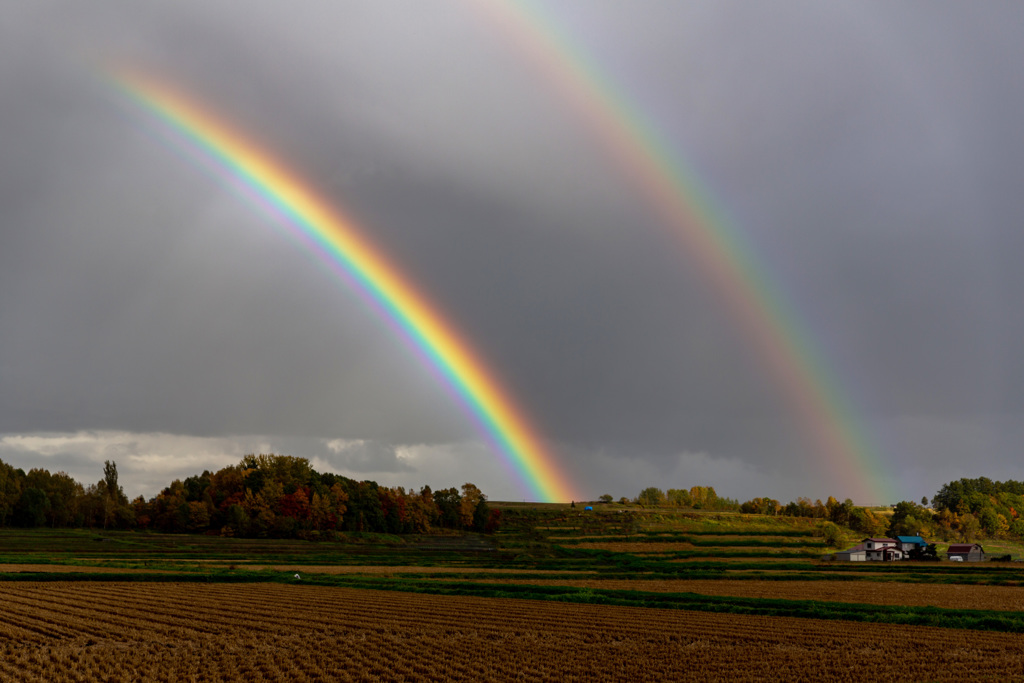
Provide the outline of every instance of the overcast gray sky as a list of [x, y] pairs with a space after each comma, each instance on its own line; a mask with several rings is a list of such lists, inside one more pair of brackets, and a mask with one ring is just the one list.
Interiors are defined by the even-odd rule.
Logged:
[[[100, 479], [103, 459], [115, 459], [128, 495], [153, 495], [172, 479], [235, 463], [246, 453], [271, 451], [310, 458], [317, 468], [401, 486], [477, 484], [495, 500], [528, 497], [433, 370], [374, 308], [259, 210], [176, 151], [142, 110], [130, 108], [103, 77], [102, 64], [129, 65], [172, 84], [270, 151], [346, 212], [486, 360], [541, 434], [580, 497], [636, 495], [642, 487], [710, 485], [731, 498], [856, 496], [862, 504], [921, 498], [960, 476], [1024, 479], [1022, 468], [1024, 235], [1024, 45], [1019, 38], [1024, 12], [1016, 3], [770, 3], [547, 2], [533, 7], [531, 34], [478, 0], [324, 2], [26, 3], [0, 0], [0, 444], [0, 459], [18, 466], [65, 470], [86, 483]], [[541, 26], [550, 31], [661, 139], [664, 155], [687, 167], [781, 292], [848, 405], [852, 425], [877, 449], [879, 461], [832, 462], [807, 439], [811, 426], [791, 409], [791, 399], [692, 252], [688, 254], [567, 88], [536, 55]]]

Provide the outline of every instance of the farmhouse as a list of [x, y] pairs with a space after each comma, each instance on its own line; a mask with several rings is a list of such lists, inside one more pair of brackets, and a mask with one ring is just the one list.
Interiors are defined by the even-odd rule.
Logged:
[[955, 557], [959, 557], [961, 561], [984, 561], [984, 552], [983, 547], [979, 544], [975, 543], [973, 544], [950, 544], [947, 553], [947, 559], [951, 560]]
[[871, 561], [892, 561], [904, 559], [904, 552], [898, 547], [898, 543], [895, 539], [887, 538], [869, 538], [864, 541], [866, 552], [866, 560]]
[[887, 547], [896, 547], [897, 541], [891, 538], [868, 538], [863, 540], [866, 550], [878, 550]]
[[866, 559], [869, 561], [897, 561], [905, 559], [902, 551], [894, 546], [884, 546], [876, 549], [866, 551]]
[[[890, 538], [867, 538], [857, 545], [844, 551], [835, 553], [834, 558], [838, 561], [896, 561], [906, 559], [909, 555], [909, 551], [904, 551], [901, 540]], [[921, 537], [897, 537], [901, 538], [915, 538], [920, 540], [922, 544], [926, 545]], [[913, 542], [907, 542], [912, 546]]]

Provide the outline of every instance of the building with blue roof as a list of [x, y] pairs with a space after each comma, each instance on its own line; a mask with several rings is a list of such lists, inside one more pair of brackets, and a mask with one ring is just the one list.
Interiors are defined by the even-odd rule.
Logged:
[[927, 542], [920, 536], [896, 536], [897, 547], [904, 552], [904, 554], [909, 556], [910, 552], [915, 549], [922, 551], [928, 546]]
[[836, 552], [832, 557], [838, 561], [889, 561], [911, 559], [911, 550], [923, 551], [928, 547], [928, 543], [920, 536], [897, 536], [893, 538], [866, 538], [859, 544], [844, 551]]

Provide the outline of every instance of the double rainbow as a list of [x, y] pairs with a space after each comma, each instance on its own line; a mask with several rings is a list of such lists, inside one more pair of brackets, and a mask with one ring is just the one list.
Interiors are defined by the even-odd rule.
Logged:
[[301, 234], [318, 256], [347, 274], [445, 378], [533, 498], [545, 501], [565, 501], [576, 497], [576, 493], [524, 415], [492, 371], [444, 319], [443, 315], [396, 270], [364, 236], [365, 230], [336, 206], [319, 197], [301, 177], [233, 128], [169, 85], [135, 71], [119, 70], [111, 74], [113, 82], [125, 94], [176, 132], [178, 137], [234, 183], [252, 195], [280, 221]]
[[826, 470], [829, 481], [850, 491], [859, 502], [887, 502], [892, 492], [881, 455], [825, 357], [814, 342], [813, 331], [795, 311], [743, 235], [724, 218], [697, 177], [625, 95], [625, 90], [602, 72], [594, 58], [575, 45], [547, 13], [545, 3], [467, 0], [467, 4], [483, 13], [545, 77], [583, 120], [589, 123], [622, 172], [677, 237], [687, 258], [718, 292], [801, 425], [815, 465]]

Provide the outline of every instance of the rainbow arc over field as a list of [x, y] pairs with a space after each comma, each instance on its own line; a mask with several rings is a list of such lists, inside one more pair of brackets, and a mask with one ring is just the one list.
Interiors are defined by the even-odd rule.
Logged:
[[881, 454], [864, 427], [846, 392], [816, 344], [812, 330], [793, 308], [744, 236], [727, 221], [695, 173], [628, 97], [625, 90], [602, 71], [595, 57], [579, 47], [556, 23], [546, 3], [523, 0], [519, 2], [495, 2], [491, 0], [466, 0], [469, 6], [483, 14], [536, 67], [583, 120], [587, 122], [629, 180], [678, 239], [688, 260], [719, 293], [765, 370], [770, 373], [805, 433], [805, 440], [816, 454], [816, 466], [827, 468], [830, 479], [854, 489], [858, 502], [887, 502], [892, 493]]
[[316, 194], [302, 178], [241, 133], [168, 84], [136, 71], [118, 68], [108, 73], [117, 88], [176, 133], [175, 137], [201, 155], [226, 181], [242, 188], [290, 229], [297, 230], [318, 256], [354, 281], [388, 320], [398, 326], [419, 353], [443, 376], [531, 495], [540, 501], [564, 501], [578, 497], [528, 420], [498, 380], [495, 372], [486, 366], [469, 344], [461, 338], [438, 310], [364, 237], [365, 232], [354, 219]]

